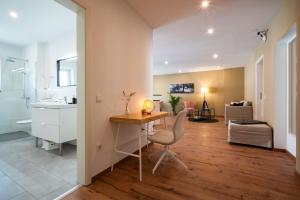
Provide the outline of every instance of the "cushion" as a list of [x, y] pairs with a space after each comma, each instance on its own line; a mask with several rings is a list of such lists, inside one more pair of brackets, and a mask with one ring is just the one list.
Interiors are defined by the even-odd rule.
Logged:
[[240, 132], [242, 134], [247, 134], [249, 133], [254, 134], [271, 135], [272, 135], [272, 129], [269, 125], [265, 124], [255, 124], [241, 125], [230, 122], [228, 129], [231, 131], [238, 132]]
[[243, 100], [241, 101], [232, 101], [230, 104], [230, 106], [252, 106], [252, 102]]
[[232, 102], [231, 101], [230, 106], [243, 106], [245, 104], [242, 102]]

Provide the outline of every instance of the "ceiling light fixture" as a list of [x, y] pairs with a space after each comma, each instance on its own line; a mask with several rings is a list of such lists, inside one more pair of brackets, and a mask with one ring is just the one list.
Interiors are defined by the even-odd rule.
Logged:
[[213, 57], [215, 59], [216, 59], [220, 56], [218, 54], [214, 54]]
[[170, 63], [166, 60], [165, 62], [164, 60], [164, 64], [167, 65]]
[[10, 17], [16, 19], [19, 17], [17, 12], [13, 11], [10, 11], [9, 14]]
[[204, 9], [208, 8], [210, 4], [210, 1], [206, 0], [203, 0], [201, 3], [201, 7]]
[[209, 28], [207, 31], [208, 34], [211, 35], [216, 31], [212, 28]]

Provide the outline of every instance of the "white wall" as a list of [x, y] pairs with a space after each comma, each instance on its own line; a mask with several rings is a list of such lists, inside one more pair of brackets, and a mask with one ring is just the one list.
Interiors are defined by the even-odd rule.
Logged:
[[[286, 71], [286, 60], [278, 56], [287, 53], [280, 43], [291, 30], [295, 24], [299, 25], [299, 19], [297, 18], [299, 14], [298, 10], [300, 3], [298, 0], [287, 0], [283, 1], [282, 5], [278, 12], [274, 17], [269, 27], [267, 43], [261, 42], [253, 52], [253, 54], [245, 69], [245, 98], [253, 101], [255, 98], [255, 81], [256, 77], [255, 72], [255, 63], [260, 56], [264, 55], [264, 91], [265, 95], [264, 104], [264, 115], [265, 119], [274, 129], [274, 148], [287, 149], [287, 143], [286, 108], [287, 103], [286, 100], [286, 83], [282, 82], [287, 75]], [[300, 159], [297, 158], [298, 165], [298, 169], [300, 172]], [[300, 126], [297, 126], [298, 134], [300, 134]], [[299, 111], [299, 102], [297, 99], [297, 108]], [[299, 113], [296, 118], [299, 122]], [[298, 90], [300, 88], [298, 84]]]
[[[144, 22], [142, 18], [131, 9], [125, 1], [121, 0], [77, 0], [81, 5], [86, 8], [86, 141], [89, 171], [92, 177], [107, 168], [111, 165], [113, 150], [113, 130], [116, 127], [109, 122], [109, 117], [113, 115], [124, 113], [124, 105], [121, 99], [122, 94], [122, 90], [131, 91], [136, 91], [137, 93], [130, 103], [130, 111], [139, 111], [142, 100], [147, 97], [151, 97], [152, 91], [152, 73], [151, 68], [152, 56], [152, 29]], [[133, 152], [137, 149], [137, 140], [131, 140], [136, 138], [139, 131], [139, 127], [122, 126], [120, 135], [122, 135], [120, 142], [129, 150]], [[96, 95], [102, 96], [102, 103], [96, 103]], [[98, 152], [96, 146], [102, 143], [102, 149]]]
[[37, 78], [38, 99], [48, 97], [63, 99], [66, 95], [70, 101], [73, 96], [76, 96], [76, 87], [73, 86], [69, 87], [57, 87], [57, 65], [56, 61], [63, 58], [73, 57], [73, 56], [77, 55], [76, 36], [76, 30], [71, 30], [48, 42], [43, 44], [43, 49], [40, 49], [41, 53], [43, 53], [44, 60], [42, 66], [38, 66], [39, 70], [37, 73], [38, 80]]
[[19, 46], [12, 45], [0, 42], [0, 58], [6, 57], [9, 56], [13, 57], [22, 58], [22, 56], [23, 48]]

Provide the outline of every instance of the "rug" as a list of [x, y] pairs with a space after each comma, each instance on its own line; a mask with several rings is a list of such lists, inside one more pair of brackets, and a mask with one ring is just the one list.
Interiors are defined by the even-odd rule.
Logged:
[[189, 121], [193, 122], [208, 123], [216, 123], [220, 121], [218, 119], [214, 119], [202, 118], [195, 118], [197, 119], [193, 118], [189, 118]]

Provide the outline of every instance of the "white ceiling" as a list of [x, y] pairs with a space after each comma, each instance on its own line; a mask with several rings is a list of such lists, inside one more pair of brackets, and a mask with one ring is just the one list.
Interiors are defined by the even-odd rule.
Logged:
[[[258, 39], [256, 35], [257, 31], [267, 28], [270, 23], [272, 18], [278, 10], [283, 0], [211, 0], [212, 5], [207, 11], [199, 10], [197, 14], [190, 12], [185, 14], [190, 16], [159, 27], [154, 30], [154, 74], [168, 74], [177, 73], [181, 70], [183, 72], [189, 72], [245, 66], [253, 51], [260, 41]], [[166, 24], [164, 19], [169, 17], [163, 17], [161, 22], [157, 21], [159, 18], [153, 18], [153, 15], [161, 16], [161, 12], [156, 12], [156, 6], [148, 3], [153, 1], [142, 0], [152, 11], [143, 12], [143, 9], [137, 11], [147, 20], [149, 24]], [[216, 33], [212, 36], [208, 36], [207, 31], [209, 27], [215, 28]], [[219, 58], [216, 60], [211, 57], [215, 53], [219, 54]], [[168, 22], [178, 18], [174, 16], [170, 18]], [[163, 64], [165, 60], [168, 60], [168, 65]], [[175, 7], [171, 4], [171, 10]], [[171, 13], [171, 12], [166, 11], [166, 14]], [[132, 3], [138, 0], [132, 0]], [[138, 5], [132, 7], [138, 8]], [[192, 4], [189, 6], [196, 6]]]
[[[163, 25], [167, 24], [171, 22], [190, 15], [195, 14], [200, 10], [198, 4], [199, 6], [199, 0], [127, 0], [132, 7], [146, 20], [151, 27], [156, 28]], [[221, 0], [217, 0], [215, 1], [219, 1]]]
[[[23, 46], [30, 44], [36, 41], [41, 42], [46, 42], [53, 39], [66, 32], [76, 30], [76, 14], [52, 0], [0, 0], [0, 42]], [[18, 19], [14, 19], [9, 16], [9, 11], [16, 11], [20, 17]]]

